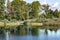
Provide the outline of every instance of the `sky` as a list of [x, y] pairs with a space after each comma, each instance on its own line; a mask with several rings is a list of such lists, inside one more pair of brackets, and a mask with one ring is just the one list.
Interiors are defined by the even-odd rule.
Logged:
[[[60, 0], [37, 0], [42, 4], [49, 4], [51, 9], [55, 10], [56, 9], [60, 10]], [[36, 0], [23, 0], [29, 3], [32, 3], [34, 1], [38, 1]], [[9, 0], [11, 1], [13, 0]]]

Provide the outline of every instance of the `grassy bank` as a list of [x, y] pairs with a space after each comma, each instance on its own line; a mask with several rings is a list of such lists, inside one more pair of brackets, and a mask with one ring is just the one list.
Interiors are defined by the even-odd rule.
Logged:
[[8, 26], [6, 27], [14, 26], [16, 26], [23, 25], [19, 22], [9, 22], [3, 23], [5, 22], [0, 22], [0, 27]]

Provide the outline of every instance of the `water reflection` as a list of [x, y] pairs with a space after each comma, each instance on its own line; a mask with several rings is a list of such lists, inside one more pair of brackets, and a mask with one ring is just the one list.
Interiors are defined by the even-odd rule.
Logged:
[[37, 28], [30, 28], [29, 31], [26, 29], [24, 31], [22, 27], [21, 29], [20, 29], [14, 33], [12, 34], [13, 33], [9, 33], [9, 31], [5, 32], [7, 34], [4, 35], [0, 34], [0, 40], [6, 40], [4, 39], [9, 40], [60, 40], [60, 29], [57, 30], [57, 31], [45, 29]]
[[5, 33], [5, 37], [6, 39], [4, 40], [9, 40], [9, 33], [11, 32], [7, 31]]
[[0, 40], [4, 40], [5, 39], [4, 35], [0, 34]]

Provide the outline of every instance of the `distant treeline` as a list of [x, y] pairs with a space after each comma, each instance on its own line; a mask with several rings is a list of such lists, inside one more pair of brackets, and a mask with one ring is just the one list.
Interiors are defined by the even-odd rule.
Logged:
[[[13, 0], [11, 3], [10, 0], [7, 0], [7, 1], [6, 5], [7, 4], [5, 7], [5, 2], [6, 0], [0, 0], [0, 20], [5, 20], [3, 19], [12, 20], [14, 19], [19, 20], [23, 20], [37, 18], [59, 18], [60, 16], [60, 11], [57, 10], [57, 8], [54, 12], [52, 9], [50, 9], [48, 4], [40, 5], [42, 4], [38, 1], [34, 1], [31, 3], [27, 3], [26, 1], [20, 0]], [[43, 11], [43, 12], [42, 13], [42, 11]]]

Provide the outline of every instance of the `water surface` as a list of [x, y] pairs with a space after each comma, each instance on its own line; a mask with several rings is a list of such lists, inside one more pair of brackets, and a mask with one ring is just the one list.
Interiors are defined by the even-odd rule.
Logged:
[[5, 32], [5, 35], [1, 34], [0, 35], [0, 40], [60, 40], [60, 29], [56, 30], [57, 31], [51, 30], [49, 30], [37, 28], [32, 28], [34, 29], [27, 31], [29, 30], [21, 30], [16, 33]]

